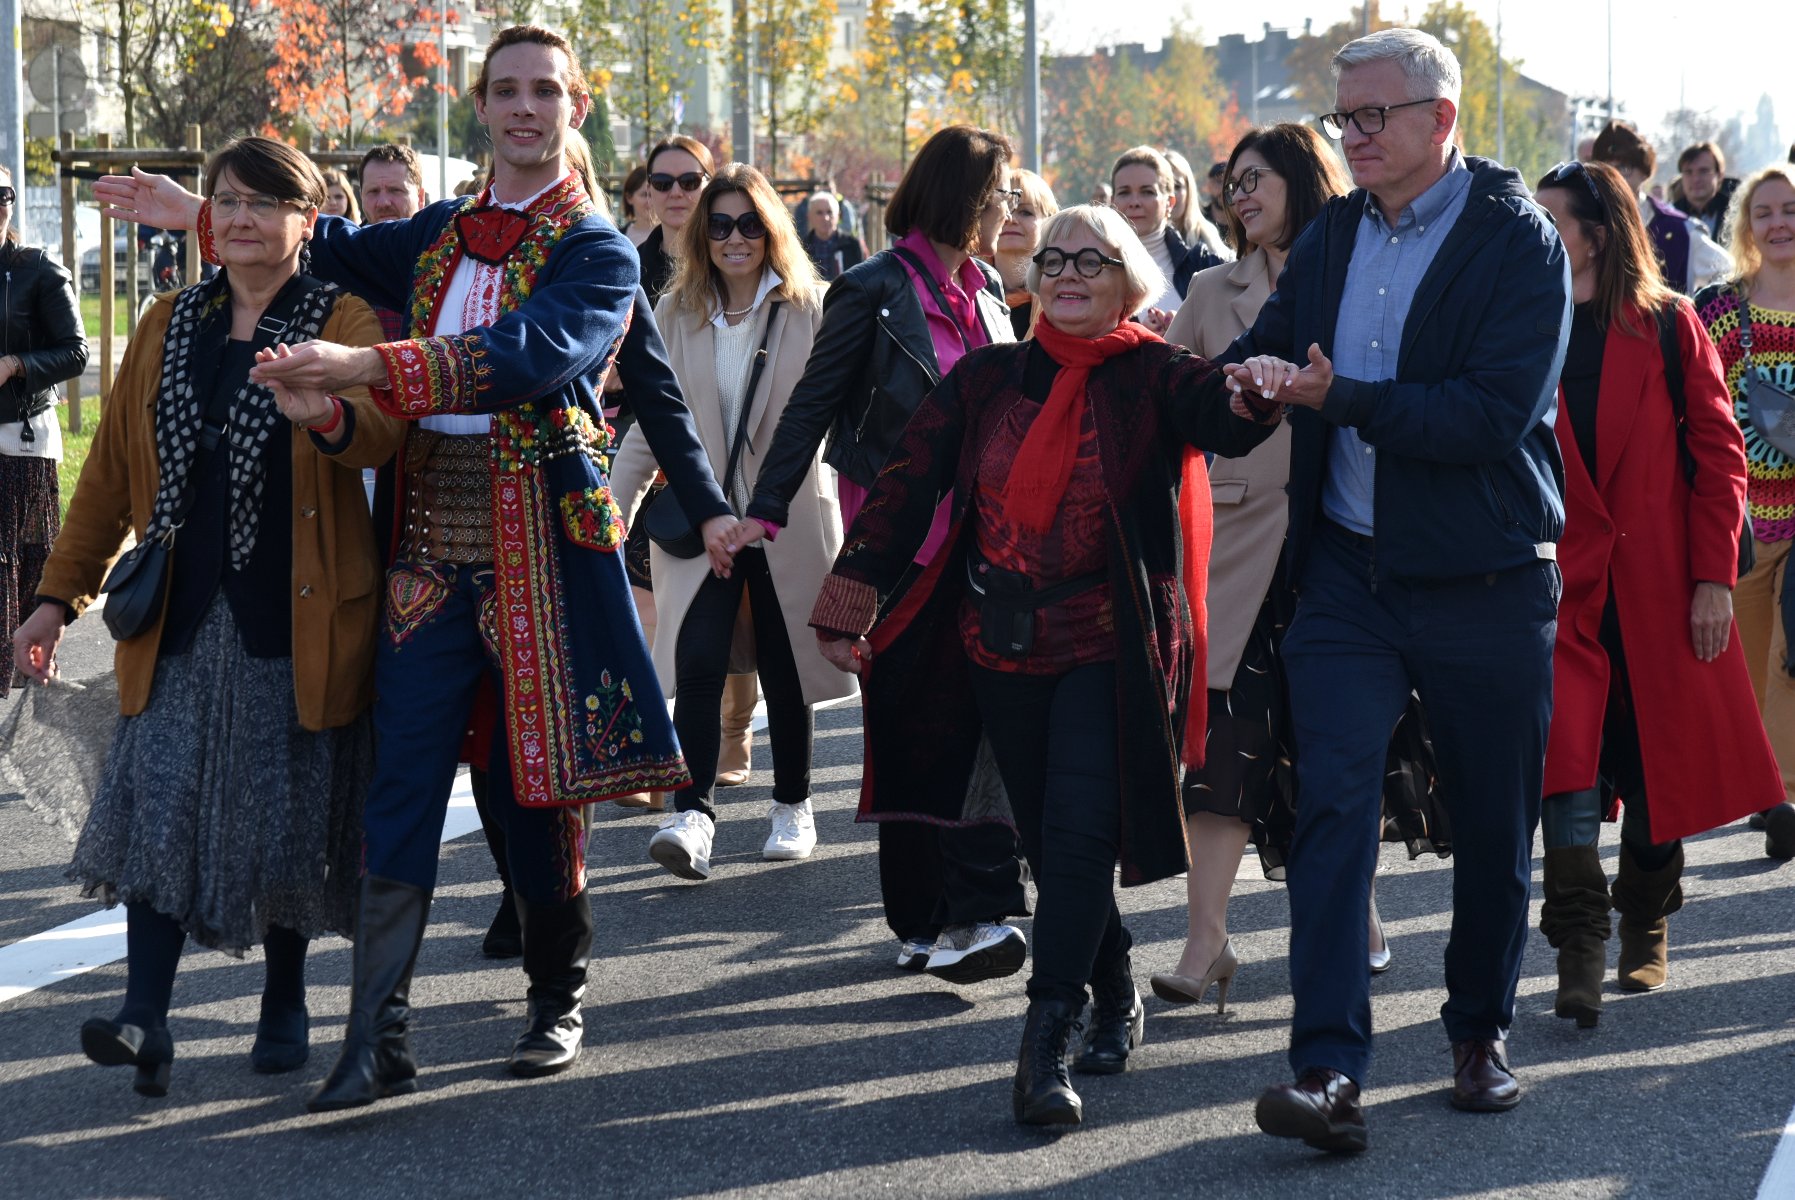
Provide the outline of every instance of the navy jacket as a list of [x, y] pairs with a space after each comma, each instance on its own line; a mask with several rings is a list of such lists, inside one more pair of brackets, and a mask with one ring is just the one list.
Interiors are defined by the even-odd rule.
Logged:
[[[1321, 410], [1293, 410], [1289, 576], [1300, 585], [1302, 564], [1319, 518], [1328, 442], [1335, 426], [1351, 426], [1377, 452], [1374, 503], [1376, 577], [1440, 579], [1492, 572], [1552, 556], [1564, 523], [1562, 462], [1553, 429], [1558, 381], [1568, 341], [1572, 300], [1569, 265], [1549, 215], [1533, 203], [1518, 174], [1487, 159], [1466, 158], [1474, 177], [1464, 209], [1423, 279], [1405, 324], [1395, 380], [1368, 382], [1336, 377]], [[1355, 237], [1370, 195], [1361, 189], [1332, 201], [1295, 241], [1276, 290], [1254, 323], [1219, 360], [1233, 363], [1261, 353], [1304, 364], [1311, 342], [1329, 356]]]

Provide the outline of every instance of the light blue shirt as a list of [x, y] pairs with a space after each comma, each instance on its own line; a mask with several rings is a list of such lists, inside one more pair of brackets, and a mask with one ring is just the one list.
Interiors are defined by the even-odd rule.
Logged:
[[[1380, 208], [1370, 196], [1356, 234], [1333, 341], [1332, 366], [1336, 376], [1367, 382], [1394, 379], [1404, 328], [1416, 291], [1465, 206], [1473, 176], [1455, 149], [1442, 178], [1404, 209], [1394, 227], [1386, 222]], [[1374, 533], [1375, 452], [1353, 428], [1341, 426], [1332, 430], [1321, 500], [1324, 516], [1368, 537]]]

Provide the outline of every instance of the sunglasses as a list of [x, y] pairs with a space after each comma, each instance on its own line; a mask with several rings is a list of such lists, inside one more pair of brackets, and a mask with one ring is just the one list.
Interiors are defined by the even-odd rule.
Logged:
[[11, 186], [0, 186], [0, 207], [8, 207], [12, 205], [16, 202], [17, 194], [15, 188]]
[[1070, 255], [1056, 247], [1048, 247], [1036, 254], [1032, 260], [1039, 268], [1043, 276], [1052, 278], [1061, 275], [1069, 264], [1073, 265], [1080, 276], [1089, 279], [1096, 278], [1106, 266], [1122, 268], [1126, 265], [1119, 259], [1104, 254], [1093, 248], [1086, 248]]
[[676, 184], [683, 192], [695, 192], [703, 187], [707, 178], [702, 172], [689, 172], [676, 176], [664, 173], [655, 173], [648, 176], [648, 183], [654, 190], [663, 193], [669, 192]]
[[744, 239], [760, 240], [767, 236], [768, 229], [758, 213], [748, 212], [735, 217], [720, 213], [713, 213], [708, 216], [706, 231], [710, 240], [720, 242], [728, 240], [738, 230]]
[[1552, 169], [1543, 179], [1541, 188], [1568, 185], [1572, 179], [1579, 179], [1596, 206], [1601, 222], [1606, 225], [1609, 215], [1607, 206], [1591, 174], [1582, 161], [1563, 162]]

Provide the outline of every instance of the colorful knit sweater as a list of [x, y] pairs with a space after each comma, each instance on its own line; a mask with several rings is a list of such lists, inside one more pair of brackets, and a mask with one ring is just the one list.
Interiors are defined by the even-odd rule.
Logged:
[[[1767, 543], [1795, 539], [1795, 461], [1770, 445], [1753, 429], [1741, 384], [1742, 367], [1740, 298], [1730, 285], [1714, 285], [1696, 295], [1697, 312], [1718, 351], [1728, 386], [1734, 398], [1735, 415], [1744, 433], [1748, 458], [1748, 509], [1756, 538]], [[1795, 312], [1767, 309], [1754, 304], [1751, 309], [1753, 323], [1752, 358], [1758, 373], [1785, 390], [1795, 392]]]

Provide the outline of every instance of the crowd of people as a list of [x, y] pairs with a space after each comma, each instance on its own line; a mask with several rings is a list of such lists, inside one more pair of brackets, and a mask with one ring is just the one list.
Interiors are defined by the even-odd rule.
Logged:
[[[251, 1067], [292, 1072], [309, 1059], [308, 941], [335, 932], [355, 940], [349, 1028], [312, 1110], [355, 1108], [417, 1088], [409, 999], [453, 776], [466, 763], [503, 895], [483, 949], [523, 964], [528, 1012], [506, 1060], [520, 1078], [559, 1073], [580, 1056], [593, 930], [584, 834], [597, 802], [660, 813], [643, 854], [681, 880], [711, 880], [720, 789], [751, 778], [749, 722], [763, 691], [772, 763], [765, 860], [805, 860], [818, 845], [811, 780], [815, 706], [861, 694], [866, 742], [859, 819], [877, 824], [879, 887], [898, 967], [964, 986], [1031, 968], [1011, 1100], [1017, 1122], [1066, 1127], [1084, 1119], [1073, 1075], [1125, 1072], [1147, 1018], [1116, 890], [1186, 875], [1188, 936], [1149, 981], [1165, 1003], [1226, 1002], [1242, 963], [1228, 934], [1228, 897], [1247, 846], [1290, 896], [1291, 1073], [1257, 1100], [1260, 1129], [1338, 1154], [1365, 1150], [1374, 976], [1393, 963], [1373, 891], [1380, 839], [1452, 858], [1453, 899], [1444, 977], [1455, 1108], [1504, 1112], [1522, 1098], [1509, 1054], [1537, 838], [1560, 1018], [1598, 1023], [1616, 912], [1621, 989], [1664, 987], [1687, 837], [1742, 819], [1763, 828], [1770, 858], [1795, 859], [1795, 665], [1786, 623], [1795, 537], [1795, 165], [1732, 179], [1712, 144], [1683, 152], [1674, 204], [1655, 194], [1653, 146], [1621, 121], [1536, 182], [1461, 145], [1458, 60], [1428, 34], [1391, 28], [1338, 50], [1336, 112], [1248, 131], [1202, 178], [1172, 149], [1124, 148], [1090, 203], [1062, 205], [1001, 132], [958, 124], [926, 140], [883, 210], [890, 248], [868, 255], [855, 207], [828, 187], [789, 204], [759, 171], [679, 135], [659, 142], [625, 180], [615, 222], [577, 131], [593, 102], [572, 48], [553, 30], [518, 25], [495, 37], [472, 92], [494, 164], [473, 194], [427, 205], [415, 154], [377, 146], [352, 181], [272, 139], [240, 138], [211, 157], [199, 194], [140, 171], [95, 185], [110, 216], [195, 234], [215, 276], [155, 301], [132, 340], [59, 532], [53, 387], [86, 362], [67, 274], [10, 242], [0, 380], [0, 589], [22, 678], [50, 680], [62, 631], [105, 593], [122, 711], [69, 874], [128, 918], [124, 1003], [79, 1031], [95, 1063], [133, 1066], [139, 1093], [166, 1095], [177, 1044], [167, 1016], [182, 945], [264, 951], [266, 978]], [[1603, 821], [1619, 821], [1619, 874], [1610, 882], [1597, 849]]]

